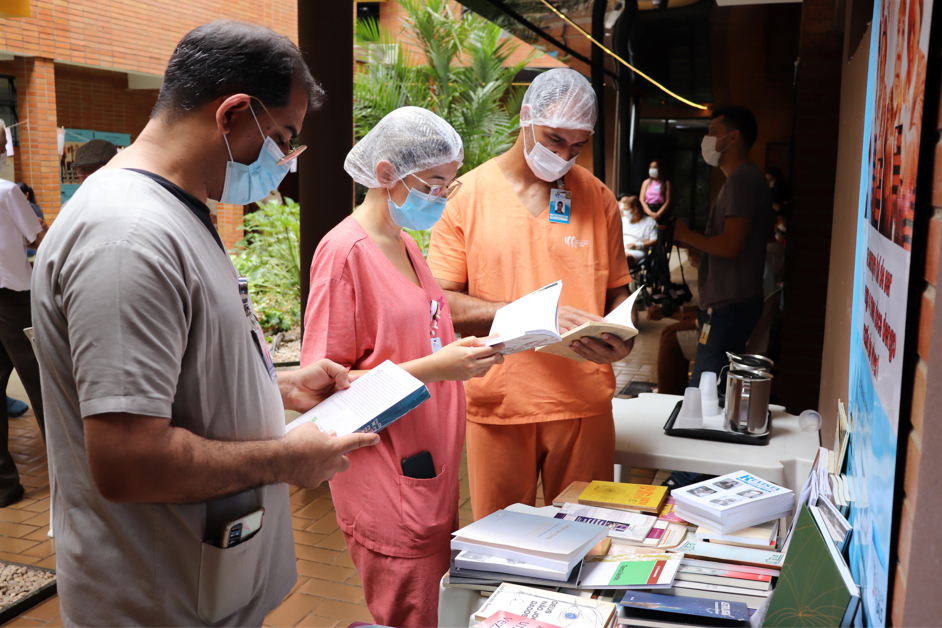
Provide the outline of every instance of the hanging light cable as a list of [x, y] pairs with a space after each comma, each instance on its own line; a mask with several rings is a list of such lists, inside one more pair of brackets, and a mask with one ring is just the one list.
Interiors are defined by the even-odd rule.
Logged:
[[568, 24], [573, 27], [598, 47], [628, 68], [671, 96], [688, 105], [703, 110], [707, 110], [706, 106], [692, 102], [671, 91], [661, 84], [628, 63], [618, 55], [593, 38], [590, 34], [576, 24], [546, 0], [540, 0], [542, 3]]

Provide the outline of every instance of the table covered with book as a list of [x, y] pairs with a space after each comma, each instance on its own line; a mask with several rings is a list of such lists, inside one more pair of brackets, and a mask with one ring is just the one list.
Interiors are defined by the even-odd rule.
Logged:
[[796, 492], [742, 469], [669, 490], [659, 485], [664, 475], [653, 474], [649, 483], [574, 482], [552, 504], [540, 509], [516, 503], [457, 531], [452, 540], [452, 566], [441, 582], [439, 626], [610, 628], [618, 626], [852, 626], [861, 599], [843, 554], [852, 532], [829, 480], [829, 451], [821, 447], [804, 484]]

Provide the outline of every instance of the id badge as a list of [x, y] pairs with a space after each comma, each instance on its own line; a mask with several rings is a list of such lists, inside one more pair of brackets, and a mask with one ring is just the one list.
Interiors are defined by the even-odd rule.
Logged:
[[239, 277], [239, 290], [246, 316], [249, 318], [252, 327], [250, 334], [262, 360], [267, 370], [272, 382], [277, 382], [277, 376], [264, 334], [256, 315], [248, 291], [248, 280], [244, 277]]
[[709, 336], [711, 327], [709, 323], [705, 323], [702, 328], [701, 333], [699, 337], [699, 344], [706, 345], [708, 341]]
[[572, 192], [564, 189], [557, 188], [551, 190], [550, 197], [549, 220], [551, 223], [570, 224]]
[[431, 348], [433, 353], [434, 353], [441, 349], [443, 345], [441, 339], [437, 337], [431, 337]]

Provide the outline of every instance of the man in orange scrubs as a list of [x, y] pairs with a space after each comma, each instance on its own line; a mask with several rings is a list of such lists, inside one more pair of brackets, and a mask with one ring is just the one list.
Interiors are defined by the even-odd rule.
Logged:
[[[513, 148], [463, 176], [464, 192], [448, 204], [442, 217], [433, 230], [428, 261], [434, 277], [447, 294], [456, 330], [465, 335], [487, 336], [496, 309], [558, 279], [563, 281], [558, 322], [561, 334], [587, 321], [600, 319], [628, 297], [627, 285], [631, 280], [623, 248], [621, 217], [612, 191], [574, 161], [593, 133], [597, 110], [594, 91], [582, 75], [570, 69], [554, 69], [540, 75], [528, 88], [521, 110], [521, 132]], [[586, 362], [528, 351], [509, 356], [484, 377], [466, 383], [468, 424], [467, 439], [472, 506], [476, 520], [516, 502], [534, 504], [540, 474], [547, 504], [573, 481], [612, 480], [614, 461], [614, 430], [611, 402], [616, 384], [611, 363], [628, 355], [631, 345], [605, 334], [601, 339], [584, 338], [572, 347]], [[550, 212], [550, 195], [555, 189], [571, 193], [571, 211], [562, 217]]]

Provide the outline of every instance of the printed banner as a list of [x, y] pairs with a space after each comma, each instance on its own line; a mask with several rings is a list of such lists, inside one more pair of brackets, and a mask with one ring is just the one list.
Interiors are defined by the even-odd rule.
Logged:
[[867, 626], [886, 626], [888, 602], [887, 596], [900, 403], [902, 388], [902, 367], [917, 177], [932, 0], [876, 0], [872, 22], [855, 271], [850, 364], [849, 401], [851, 438], [848, 473], [854, 483], [855, 495], [850, 520], [854, 527], [850, 550], [850, 567], [856, 582], [860, 584]]

